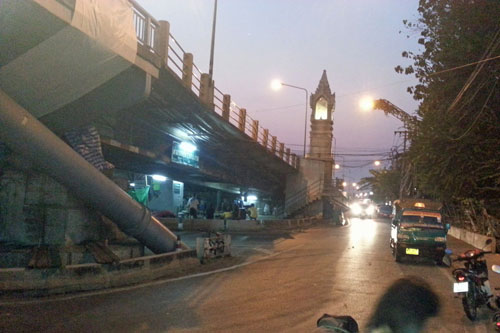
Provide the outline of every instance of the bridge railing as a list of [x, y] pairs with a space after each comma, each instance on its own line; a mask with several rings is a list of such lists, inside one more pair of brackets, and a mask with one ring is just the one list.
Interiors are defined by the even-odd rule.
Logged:
[[219, 88], [214, 87], [214, 112], [221, 116], [223, 115], [224, 107], [224, 96], [223, 92], [218, 89]]
[[147, 48], [151, 53], [158, 54], [158, 44], [159, 32], [160, 23], [135, 1], [133, 0], [129, 0], [133, 6], [133, 17], [135, 29], [136, 34], [138, 43], [143, 46]]
[[194, 67], [193, 74], [192, 89], [194, 93], [198, 96], [200, 95], [201, 83], [201, 75], [202, 73], [200, 69], [193, 63], [193, 69]]
[[174, 37], [169, 33], [169, 38], [167, 58], [167, 64], [168, 68], [174, 72], [178, 77], [182, 79], [185, 75], [183, 70], [185, 53], [186, 53], [180, 44], [178, 44]]
[[252, 140], [258, 143], [275, 156], [293, 167], [298, 169], [299, 159], [295, 154], [290, 154], [290, 150], [266, 129], [248, 115], [246, 110], [230, 100], [230, 96], [225, 94], [207, 81], [208, 75], [203, 73], [194, 63], [192, 54], [186, 52], [170, 32], [169, 24], [165, 21], [159, 22], [154, 18], [134, 0], [128, 0], [133, 5], [135, 30], [140, 49], [139, 54], [151, 59], [150, 54], [162, 59], [159, 63], [176, 75], [182, 82], [185, 87], [190, 90], [206, 105], [213, 108], [213, 111], [238, 129]]

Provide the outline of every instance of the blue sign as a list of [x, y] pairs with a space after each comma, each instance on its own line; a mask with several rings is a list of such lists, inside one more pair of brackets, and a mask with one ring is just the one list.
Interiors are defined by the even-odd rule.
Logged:
[[192, 167], [199, 168], [199, 155], [198, 150], [189, 150], [183, 149], [180, 142], [174, 142], [172, 150], [172, 162], [180, 164], [187, 165]]

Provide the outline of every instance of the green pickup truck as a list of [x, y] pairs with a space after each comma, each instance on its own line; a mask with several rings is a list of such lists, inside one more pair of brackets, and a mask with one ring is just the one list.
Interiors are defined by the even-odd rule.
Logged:
[[441, 204], [434, 201], [419, 199], [404, 199], [395, 201], [393, 207], [393, 212], [394, 218], [392, 221], [390, 243], [396, 262], [400, 262], [404, 257], [422, 257], [434, 259], [440, 265], [444, 256], [446, 247], [446, 237], [449, 226], [443, 225], [441, 211]]

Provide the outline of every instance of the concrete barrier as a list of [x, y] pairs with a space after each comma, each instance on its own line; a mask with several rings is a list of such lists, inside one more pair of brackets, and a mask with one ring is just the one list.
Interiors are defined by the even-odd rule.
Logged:
[[[171, 276], [185, 268], [199, 265], [196, 250], [187, 250], [183, 245], [183, 251], [126, 259], [127, 253], [120, 253], [121, 261], [117, 264], [104, 264], [90, 263], [67, 265], [61, 268], [45, 269], [10, 268], [0, 269], [0, 294], [20, 294], [28, 296], [40, 296], [73, 292], [87, 291], [128, 285]], [[290, 230], [312, 226], [323, 221], [315, 217], [309, 218], [274, 220], [219, 220], [187, 219], [183, 220], [183, 230], [201, 231], [225, 231], [246, 232], [257, 231]], [[161, 218], [161, 222], [170, 229], [175, 231], [178, 227], [178, 219], [169, 219]], [[138, 246], [137, 251], [141, 250]]]
[[0, 269], [0, 294], [20, 294], [28, 296], [40, 296], [72, 292], [87, 291], [128, 285], [170, 276], [185, 268], [199, 265], [199, 261], [196, 257], [196, 250], [185, 250], [171, 253], [122, 260], [117, 264], [89, 264], [69, 265], [63, 268], [55, 269], [36, 269], [16, 268]]
[[[496, 240], [494, 237], [488, 236], [483, 235], [472, 232], [465, 229], [454, 227], [452, 226], [448, 232], [448, 234], [473, 246], [480, 249], [484, 248], [485, 251], [492, 251], [494, 254], [496, 251]], [[485, 242], [489, 239], [493, 240], [491, 244], [485, 247]]]
[[[216, 219], [212, 220], [200, 219], [182, 219], [182, 230], [189, 231], [225, 231], [229, 232], [233, 231], [238, 232], [242, 232], [263, 231], [273, 229], [291, 229], [311, 226], [320, 222], [322, 220], [315, 217], [306, 217], [308, 218], [292, 219], [270, 220], [224, 220]], [[181, 230], [178, 226], [179, 220], [175, 218], [161, 218], [160, 220], [165, 226], [171, 230]]]

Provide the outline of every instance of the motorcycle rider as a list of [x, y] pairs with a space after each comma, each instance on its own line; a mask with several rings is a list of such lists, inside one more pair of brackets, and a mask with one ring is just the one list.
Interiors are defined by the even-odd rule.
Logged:
[[[440, 307], [439, 299], [437, 295], [427, 283], [423, 279], [416, 277], [407, 277], [395, 281], [381, 297], [373, 314], [367, 326], [367, 331], [371, 333], [417, 333], [422, 330], [427, 319], [437, 315]], [[358, 332], [358, 325], [352, 317], [344, 316], [336, 316], [325, 315], [317, 321], [318, 332], [327, 332], [336, 331], [340, 328], [347, 332]]]

